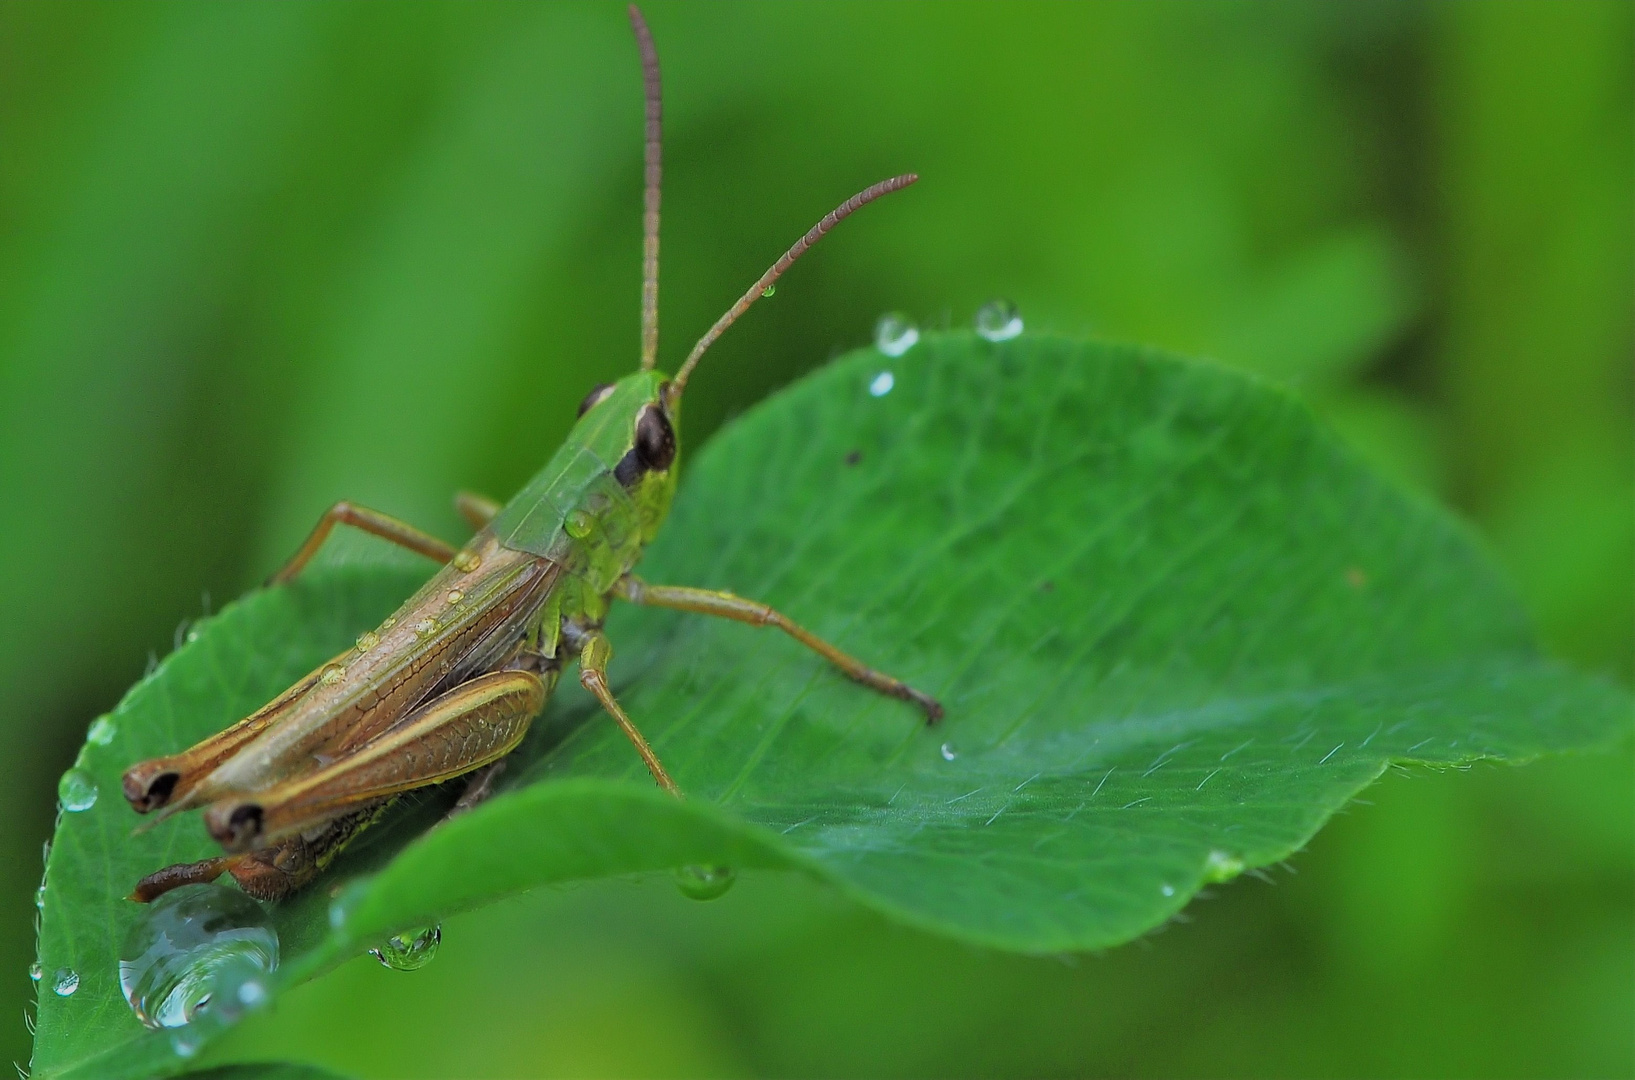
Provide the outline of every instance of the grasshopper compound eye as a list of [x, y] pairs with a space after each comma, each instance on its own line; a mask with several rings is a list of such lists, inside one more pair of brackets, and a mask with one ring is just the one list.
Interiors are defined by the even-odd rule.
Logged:
[[582, 417], [592, 408], [606, 398], [614, 390], [614, 383], [605, 383], [594, 387], [579, 405], [577, 415]]
[[667, 470], [676, 456], [676, 440], [670, 423], [661, 408], [649, 404], [642, 410], [636, 425], [634, 448], [640, 459], [644, 470]]
[[647, 472], [668, 470], [676, 455], [676, 442], [673, 430], [668, 419], [661, 408], [647, 404], [638, 416], [634, 434], [634, 444], [614, 469], [614, 474], [619, 483], [627, 489], [633, 488]]

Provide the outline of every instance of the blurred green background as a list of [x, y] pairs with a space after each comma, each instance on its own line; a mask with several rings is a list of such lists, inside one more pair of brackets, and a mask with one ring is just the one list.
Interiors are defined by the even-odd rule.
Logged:
[[[1030, 326], [1128, 339], [1214, 357], [1291, 384], [1378, 465], [1469, 519], [1516, 580], [1552, 652], [1628, 684], [1635, 651], [1635, 455], [1632, 450], [1635, 163], [1631, 4], [652, 4], [646, 9], [665, 63], [667, 137], [661, 363], [670, 368], [721, 309], [818, 215], [868, 181], [912, 169], [925, 179], [839, 230], [718, 346], [689, 396], [688, 440], [841, 350], [867, 342], [878, 313], [902, 308], [928, 326], [963, 325], [988, 297], [1015, 299]], [[333, 499], [348, 497], [460, 537], [448, 496], [460, 486], [508, 496], [562, 437], [585, 390], [632, 367], [637, 350], [641, 101], [637, 57], [619, 4], [43, 4], [0, 5], [0, 753], [4, 756], [0, 1054], [27, 1062], [31, 900], [59, 776], [94, 718], [172, 644], [177, 624], [257, 583]], [[366, 1075], [1629, 1075], [1635, 1072], [1635, 761], [1623, 753], [1508, 769], [1388, 776], [1286, 868], [1221, 888], [1161, 933], [1104, 955], [1030, 959], [988, 953], [891, 926], [804, 879], [753, 875], [716, 905], [691, 904], [657, 878], [543, 892], [448, 921], [441, 958], [413, 976], [355, 961], [233, 1037], [241, 1056], [282, 1054]]]

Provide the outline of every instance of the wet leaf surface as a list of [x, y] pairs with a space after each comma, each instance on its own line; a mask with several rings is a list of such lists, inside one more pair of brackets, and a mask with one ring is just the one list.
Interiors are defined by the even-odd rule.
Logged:
[[[641, 569], [648, 581], [724, 588], [769, 602], [829, 640], [941, 698], [949, 715], [931, 728], [908, 706], [861, 691], [781, 634], [692, 616], [620, 607], [609, 621], [616, 691], [690, 797], [679, 804], [656, 792], [628, 745], [570, 680], [535, 726], [492, 801], [429, 833], [454, 792], [427, 794], [359, 842], [325, 880], [275, 912], [284, 958], [276, 987], [310, 977], [401, 929], [535, 885], [698, 864], [800, 869], [901, 920], [979, 944], [1035, 952], [1115, 946], [1165, 921], [1204, 885], [1289, 856], [1338, 808], [1394, 761], [1452, 765], [1605, 745], [1630, 731], [1630, 702], [1621, 692], [1540, 658], [1518, 604], [1461, 525], [1368, 472], [1288, 394], [1225, 370], [1141, 350], [1031, 335], [996, 343], [969, 335], [932, 335], [896, 359], [868, 349], [848, 355], [739, 418], [690, 461], [672, 519]], [[136, 836], [117, 779], [131, 761], [180, 748], [250, 711], [385, 616], [420, 580], [403, 569], [352, 566], [318, 572], [293, 587], [253, 593], [205, 623], [109, 716], [76, 764], [101, 793], [85, 810], [62, 814], [42, 896], [41, 966], [80, 975], [69, 997], [42, 983], [34, 1075], [145, 1076], [184, 1070], [163, 1033], [146, 1033], [122, 1000], [115, 967], [119, 944], [142, 910], [121, 898], [144, 872], [211, 853], [201, 826], [189, 817]]]

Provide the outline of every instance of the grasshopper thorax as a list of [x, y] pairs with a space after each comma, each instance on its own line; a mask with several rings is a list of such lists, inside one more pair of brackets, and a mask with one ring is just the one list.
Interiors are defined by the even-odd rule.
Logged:
[[655, 537], [666, 516], [675, 491], [679, 460], [678, 418], [679, 397], [671, 392], [669, 378], [658, 371], [642, 370], [595, 390], [584, 400], [579, 417], [560, 449], [496, 518], [491, 527], [497, 539], [508, 547], [544, 557], [589, 580], [597, 591], [605, 591], [638, 560], [642, 549]]

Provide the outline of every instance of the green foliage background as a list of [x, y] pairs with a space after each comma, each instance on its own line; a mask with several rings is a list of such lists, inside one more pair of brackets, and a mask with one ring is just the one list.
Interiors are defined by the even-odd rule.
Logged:
[[[1635, 290], [1631, 14], [1629, 5], [670, 6], [647, 8], [665, 65], [668, 122], [662, 350], [668, 364], [809, 221], [867, 181], [912, 168], [926, 179], [837, 233], [719, 346], [688, 397], [687, 440], [867, 334], [887, 307], [956, 326], [995, 293], [1015, 298], [1032, 326], [1105, 335], [1223, 359], [1291, 383], [1381, 467], [1470, 516], [1520, 584], [1553, 653], [1629, 682], [1635, 646], [1630, 294]], [[621, 6], [9, 5], [0, 10], [0, 671], [6, 885], [0, 899], [0, 1017], [29, 1001], [30, 901], [56, 780], [84, 733], [202, 601], [236, 595], [275, 565], [326, 503], [347, 496], [458, 536], [449, 491], [512, 492], [558, 441], [586, 387], [628, 369], [636, 350], [640, 92]], [[442, 957], [413, 976], [354, 962], [238, 1035], [239, 1050], [323, 1062], [356, 1074], [1628, 1074], [1635, 1066], [1635, 786], [1628, 752], [1507, 770], [1387, 778], [1271, 884], [1243, 879], [1188, 909], [1189, 922], [1104, 956], [1031, 959], [985, 953], [883, 923], [803, 878], [752, 874], [719, 903], [691, 905], [660, 879], [539, 893], [448, 922]], [[26, 1030], [0, 1028], [4, 1053], [27, 1060]]]

